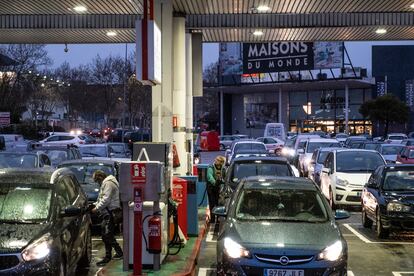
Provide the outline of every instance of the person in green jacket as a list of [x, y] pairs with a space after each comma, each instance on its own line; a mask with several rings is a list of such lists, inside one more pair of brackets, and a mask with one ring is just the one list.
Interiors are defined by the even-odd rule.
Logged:
[[213, 208], [218, 205], [220, 185], [222, 184], [225, 176], [225, 170], [224, 166], [225, 162], [225, 157], [221, 156], [217, 156], [213, 164], [208, 168], [207, 173], [207, 191], [208, 195], [209, 207], [211, 218], [211, 222], [215, 224], [216, 218], [212, 213]]

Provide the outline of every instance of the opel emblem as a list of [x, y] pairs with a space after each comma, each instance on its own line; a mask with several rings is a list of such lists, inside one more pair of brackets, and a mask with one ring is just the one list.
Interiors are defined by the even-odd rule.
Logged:
[[282, 256], [279, 261], [281, 261], [279, 262], [283, 265], [288, 265], [290, 261], [288, 257], [284, 256]]

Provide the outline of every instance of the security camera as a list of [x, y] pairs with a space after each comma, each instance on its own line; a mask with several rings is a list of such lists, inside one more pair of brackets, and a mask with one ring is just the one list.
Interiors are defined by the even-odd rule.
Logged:
[[67, 44], [65, 43], [64, 53], [65, 51], [67, 53], [69, 50]]

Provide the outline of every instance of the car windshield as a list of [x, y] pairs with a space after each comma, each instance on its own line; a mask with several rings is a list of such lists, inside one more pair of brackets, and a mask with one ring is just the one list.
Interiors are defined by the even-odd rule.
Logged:
[[68, 155], [66, 151], [64, 150], [45, 150], [45, 153], [48, 155], [52, 165], [55, 166], [66, 160], [68, 160]]
[[374, 152], [354, 151], [348, 152], [337, 152], [336, 171], [339, 172], [371, 172], [375, 170], [379, 166], [385, 164], [382, 158], [379, 153]]
[[321, 197], [316, 191], [312, 191], [292, 189], [250, 189], [242, 191], [242, 192], [237, 203], [235, 215], [237, 220], [264, 220], [275, 221], [298, 222], [306, 222], [311, 223], [326, 222], [328, 219], [327, 211]]
[[383, 189], [387, 191], [413, 191], [414, 189], [414, 171], [404, 170], [400, 171], [389, 171], [386, 173], [383, 185]]
[[90, 147], [80, 147], [79, 149], [83, 157], [108, 157], [107, 150], [107, 148], [105, 147], [98, 147], [92, 146]]
[[38, 163], [38, 159], [36, 155], [32, 154], [16, 153], [0, 153], [0, 168], [36, 168]]
[[411, 150], [410, 149], [408, 158], [411, 158], [409, 159], [414, 158], [414, 150]]
[[266, 150], [265, 146], [263, 144], [253, 143], [240, 143], [235, 146], [234, 152], [236, 152], [248, 150], [254, 150], [261, 151]]
[[316, 149], [321, 148], [327, 148], [336, 147], [340, 147], [340, 144], [337, 142], [309, 142], [307, 148], [307, 153], [313, 153]]
[[329, 153], [329, 151], [321, 151], [319, 154], [319, 156], [317, 160], [318, 165], [319, 164], [323, 164], [325, 162], [326, 158]]
[[123, 144], [110, 144], [112, 145], [108, 145], [108, 146], [112, 152], [120, 154], [125, 153], [125, 148]]
[[386, 155], [395, 155], [399, 154], [404, 147], [402, 146], [385, 146], [381, 148], [381, 154]]
[[270, 176], [292, 176], [291, 172], [289, 169], [287, 164], [273, 163], [265, 163], [261, 161], [256, 161], [253, 163], [235, 163], [233, 171], [231, 178], [233, 182], [238, 182], [240, 179], [251, 176], [265, 175]]
[[66, 164], [60, 167], [65, 167], [71, 170], [75, 175], [79, 183], [84, 184], [94, 183], [92, 176], [95, 171], [100, 170], [104, 172], [108, 175], [115, 175], [114, 169], [111, 165], [107, 164], [100, 163], [98, 164]]
[[50, 184], [37, 184], [33, 185], [21, 184], [10, 184], [2, 183], [0, 187], [0, 222], [19, 223], [25, 223], [45, 221], [49, 215], [51, 196], [52, 192], [50, 188]]

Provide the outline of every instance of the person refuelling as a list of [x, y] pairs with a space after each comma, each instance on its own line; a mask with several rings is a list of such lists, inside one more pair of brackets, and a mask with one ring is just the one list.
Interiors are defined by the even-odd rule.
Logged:
[[213, 223], [216, 221], [216, 217], [212, 213], [213, 208], [218, 205], [220, 186], [223, 182], [225, 175], [225, 170], [224, 166], [225, 162], [225, 157], [221, 156], [217, 156], [213, 164], [208, 168], [207, 173], [207, 189], [209, 205], [209, 208], [211, 216], [211, 222]]
[[[115, 238], [115, 225], [122, 220], [122, 211], [120, 207], [119, 190], [119, 186], [118, 182], [114, 176], [108, 175], [100, 170], [96, 170], [93, 175], [93, 180], [100, 185], [99, 195], [94, 207], [91, 212], [93, 213], [97, 212], [102, 220], [101, 225], [101, 233], [105, 248], [105, 256], [101, 261], [97, 262], [97, 266], [104, 266], [112, 259], [120, 259], [124, 256], [122, 250]], [[114, 249], [116, 254], [112, 257], [112, 249]]]

